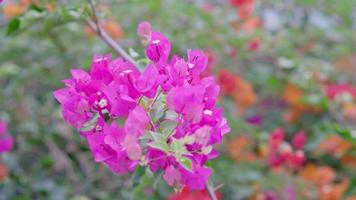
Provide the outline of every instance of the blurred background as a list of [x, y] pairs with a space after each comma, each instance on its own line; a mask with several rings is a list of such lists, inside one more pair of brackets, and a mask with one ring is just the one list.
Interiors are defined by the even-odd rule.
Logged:
[[[214, 75], [221, 86], [221, 95], [219, 103], [223, 108], [232, 130], [219, 147], [220, 157], [208, 164], [215, 170], [211, 180], [218, 189], [219, 199], [236, 200], [243, 199], [260, 200], [287, 199], [356, 200], [356, 0], [350, 0], [163, 0], [103, 0], [94, 1], [102, 27], [124, 48], [136, 59], [144, 57], [144, 49], [136, 33], [137, 24], [143, 21], [149, 21], [155, 30], [161, 31], [172, 41], [173, 53], [184, 55], [187, 48], [202, 48], [209, 57], [209, 65], [204, 75]], [[95, 163], [84, 140], [62, 118], [58, 103], [53, 99], [52, 91], [64, 86], [61, 81], [69, 76], [69, 68], [89, 69], [92, 55], [112, 53], [117, 56], [84, 21], [89, 18], [89, 3], [84, 0], [0, 0], [0, 120], [8, 122], [8, 131], [14, 138], [14, 145], [11, 151], [0, 155], [0, 200], [57, 199], [85, 200], [98, 199], [131, 199], [133, 194], [136, 199], [209, 199], [206, 193], [186, 190], [177, 195], [158, 177], [153, 180], [136, 180], [134, 175], [115, 176], [104, 166]]]

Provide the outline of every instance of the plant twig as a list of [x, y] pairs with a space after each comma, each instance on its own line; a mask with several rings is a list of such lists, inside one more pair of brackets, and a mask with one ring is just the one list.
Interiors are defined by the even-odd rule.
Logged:
[[209, 184], [211, 183], [207, 183], [206, 186], [206, 188], [211, 199], [212, 200], [218, 200], [216, 196], [214, 187], [211, 185]]
[[138, 66], [138, 65], [134, 59], [116, 42], [114, 40], [105, 30], [101, 28], [99, 21], [97, 17], [97, 13], [94, 5], [92, 1], [93, 0], [88, 0], [92, 10], [93, 19], [91, 19], [87, 20], [87, 24], [95, 31], [96, 31], [98, 35], [107, 45], [124, 58], [128, 61], [135, 65], [137, 68]]

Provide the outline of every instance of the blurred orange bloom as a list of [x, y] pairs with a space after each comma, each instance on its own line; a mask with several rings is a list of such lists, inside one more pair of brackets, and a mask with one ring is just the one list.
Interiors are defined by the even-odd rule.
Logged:
[[260, 17], [252, 17], [247, 19], [243, 22], [242, 27], [242, 29], [248, 32], [252, 32], [259, 28], [260, 27], [262, 23]]
[[27, 6], [23, 4], [9, 3], [7, 4], [5, 4], [2, 9], [3, 9], [3, 14], [6, 18], [10, 18], [15, 17], [22, 14], [23, 13], [24, 13], [27, 7]]
[[356, 75], [356, 54], [352, 54], [350, 55], [344, 55], [337, 58], [333, 61], [333, 63], [336, 67], [338, 69], [341, 71], [349, 73], [353, 73], [351, 74]]
[[354, 120], [356, 120], [356, 103], [348, 103], [344, 104], [342, 109], [343, 115], [347, 118]]
[[324, 186], [320, 188], [320, 199], [323, 200], [337, 200], [342, 199], [342, 196], [347, 189], [349, 185], [349, 181], [345, 179], [340, 183], [338, 184], [328, 185], [324, 185]]
[[341, 199], [342, 196], [348, 187], [349, 183], [348, 179], [343, 179], [342, 182], [337, 184], [333, 183], [334, 180], [336, 176], [334, 169], [328, 166], [324, 166], [318, 167], [313, 164], [309, 164], [303, 168], [299, 173], [299, 175], [308, 181], [309, 181], [317, 185], [318, 187], [320, 198], [322, 200], [336, 200]]
[[21, 0], [21, 4], [26, 5], [28, 5], [32, 3], [35, 4], [39, 4], [39, 1], [37, 0]]
[[[124, 33], [120, 24], [113, 20], [107, 20], [103, 22], [102, 23], [102, 28], [114, 39], [120, 39], [124, 37]], [[87, 37], [92, 37], [96, 36], [96, 32], [93, 30], [87, 25], [84, 30], [85, 33]]]
[[330, 167], [326, 166], [318, 167], [313, 164], [309, 164], [300, 170], [299, 175], [305, 179], [316, 184], [316, 185], [321, 186], [331, 183], [333, 179], [334, 179], [336, 175], [334, 169]]
[[220, 85], [222, 89], [227, 95], [231, 95], [233, 98], [237, 107], [240, 109], [238, 114], [243, 114], [245, 109], [251, 106], [257, 102], [257, 97], [253, 89], [253, 86], [249, 83], [241, 78], [240, 76], [233, 73], [227, 70], [224, 69], [220, 71], [218, 80]]
[[346, 152], [352, 148], [352, 143], [348, 141], [337, 135], [333, 134], [334, 135], [331, 135], [325, 139], [320, 143], [319, 144], [317, 148], [318, 150], [324, 153], [336, 155], [334, 156], [338, 157], [342, 157]]
[[257, 159], [257, 157], [256, 155], [251, 149], [252, 142], [250, 138], [249, 138], [245, 135], [241, 135], [231, 140], [233, 141], [229, 142], [228, 147], [229, 153], [232, 158], [237, 161], [243, 161], [241, 160], [248, 161], [252, 161]]
[[245, 109], [251, 106], [257, 102], [257, 97], [253, 89], [252, 85], [238, 76], [237, 75], [235, 80], [236, 82], [236, 87], [232, 95], [234, 99], [237, 106], [243, 109]]
[[352, 155], [348, 156], [343, 156], [341, 160], [342, 165], [347, 166], [349, 166], [355, 169], [356, 169], [356, 156], [351, 156]]
[[304, 95], [303, 91], [297, 86], [293, 84], [289, 83], [288, 83], [284, 90], [283, 94], [283, 98], [286, 102], [288, 105], [292, 106], [296, 106], [300, 105], [301, 102], [300, 102]]
[[302, 100], [304, 96], [304, 92], [297, 86], [293, 84], [289, 83], [288, 83], [286, 87], [284, 89], [283, 95], [282, 97], [289, 107], [289, 108], [283, 117], [284, 121], [290, 123], [294, 122], [300, 118], [305, 112], [309, 112], [316, 113], [320, 112], [320, 108], [316, 106], [310, 105], [305, 105], [302, 101]]
[[46, 6], [45, 6], [48, 12], [54, 12], [55, 10], [55, 5], [51, 3], [47, 3]]

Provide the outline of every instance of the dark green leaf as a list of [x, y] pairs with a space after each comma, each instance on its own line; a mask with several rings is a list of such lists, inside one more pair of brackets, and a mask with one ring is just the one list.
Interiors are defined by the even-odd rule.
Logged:
[[20, 19], [18, 18], [13, 18], [9, 23], [7, 29], [7, 35], [11, 35], [12, 34], [20, 28]]

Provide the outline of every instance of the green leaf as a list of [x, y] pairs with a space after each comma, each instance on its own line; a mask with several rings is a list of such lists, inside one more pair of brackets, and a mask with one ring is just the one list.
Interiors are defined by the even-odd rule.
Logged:
[[189, 159], [185, 157], [182, 157], [178, 160], [181, 165], [186, 169], [190, 171], [192, 170], [192, 161]]
[[134, 189], [132, 193], [132, 199], [135, 200], [144, 198], [146, 199], [150, 199], [154, 198], [152, 196], [150, 197], [145, 194], [145, 189], [147, 188], [151, 188], [154, 182], [154, 178], [155, 178], [153, 173], [147, 168], [146, 169], [144, 175], [140, 178], [139, 183]]
[[165, 113], [165, 114], [164, 118], [168, 120], [172, 120], [173, 121], [177, 119], [178, 115], [175, 111], [169, 110], [168, 109]]
[[150, 115], [153, 121], [156, 122], [162, 118], [165, 113], [166, 107], [166, 96], [162, 94], [160, 94], [155, 101], [152, 106], [150, 111]]
[[129, 52], [127, 53], [129, 53], [131, 57], [135, 58], [139, 57], [139, 55], [134, 49], [130, 48], [129, 47]]
[[11, 35], [12, 34], [20, 28], [20, 19], [18, 18], [13, 18], [9, 23], [7, 29], [7, 35]]
[[184, 140], [181, 140], [173, 139], [171, 143], [171, 150], [175, 153], [176, 157], [176, 158], [180, 158], [183, 154], [189, 154], [189, 153], [186, 148], [185, 145]]
[[176, 127], [178, 123], [177, 121], [166, 120], [162, 122], [161, 123], [160, 132], [167, 138], [171, 133], [172, 135], [172, 133]]
[[153, 139], [152, 143], [147, 144], [153, 148], [155, 148], [163, 151], [168, 153], [170, 150], [170, 148], [168, 144], [167, 143], [166, 137], [162, 134], [155, 132], [150, 131], [150, 135], [151, 135]]
[[213, 149], [212, 146], [207, 146], [202, 149], [202, 153], [206, 155], [210, 153], [212, 150]]
[[29, 9], [34, 10], [38, 12], [42, 12], [46, 10], [34, 4], [31, 4], [29, 8]]
[[140, 181], [141, 179], [144, 175], [146, 171], [145, 167], [138, 165], [138, 167], [136, 167], [136, 169], [134, 173], [132, 178], [133, 180], [132, 179], [133, 183], [133, 187], [135, 187], [140, 184]]
[[356, 143], [356, 134], [355, 134], [349, 130], [345, 128], [341, 127], [337, 127], [336, 130], [336, 131], [340, 136], [349, 141], [353, 143]]
[[97, 121], [99, 117], [99, 114], [97, 113], [95, 113], [93, 117], [90, 120], [83, 124], [81, 128], [80, 129], [81, 132], [86, 132], [92, 130], [96, 125]]

